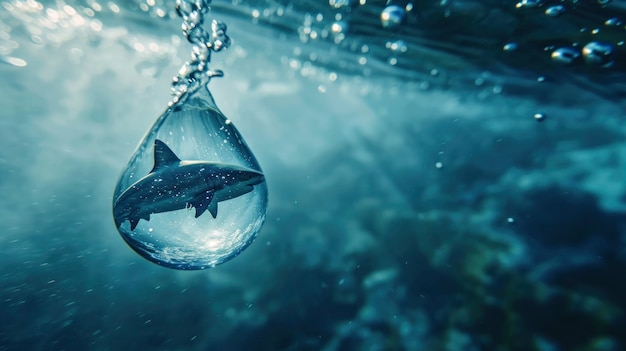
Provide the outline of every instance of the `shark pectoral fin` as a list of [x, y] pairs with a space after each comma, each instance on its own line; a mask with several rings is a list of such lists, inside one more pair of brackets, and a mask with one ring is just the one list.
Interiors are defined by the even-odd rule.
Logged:
[[211, 190], [199, 195], [190, 202], [190, 205], [194, 207], [196, 210], [195, 218], [197, 218], [205, 212], [208, 207], [210, 211], [210, 206], [212, 202], [214, 194], [214, 191]]
[[209, 203], [209, 207], [208, 209], [211, 214], [213, 218], [216, 218], [217, 214], [217, 201], [216, 201]]

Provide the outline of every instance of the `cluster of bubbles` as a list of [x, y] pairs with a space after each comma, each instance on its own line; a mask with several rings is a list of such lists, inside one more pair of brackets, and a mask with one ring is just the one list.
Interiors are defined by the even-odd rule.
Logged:
[[[624, 45], [624, 41], [619, 41], [614, 44], [597, 40], [592, 40], [584, 44], [574, 41], [570, 45], [562, 46], [548, 46], [543, 49], [550, 53], [550, 58], [557, 63], [566, 65], [570, 65], [584, 62], [589, 65], [607, 68], [614, 66], [616, 58], [616, 46], [620, 46]], [[558, 17], [568, 12], [568, 7], [564, 4], [546, 5], [543, 0], [523, 0], [516, 4], [517, 9], [530, 8], [539, 8], [546, 7], [544, 14], [550, 17]], [[619, 29], [623, 26], [623, 22], [617, 17], [610, 17], [603, 22], [604, 26]], [[517, 43], [508, 43], [502, 48], [506, 51], [517, 49]], [[605, 6], [609, 4], [611, 0], [597, 0], [597, 6]], [[595, 28], [590, 31], [591, 35], [596, 35], [601, 32], [601, 28]], [[626, 26], [620, 30], [626, 37]], [[585, 32], [589, 30], [584, 27], [579, 32]], [[573, 1], [574, 6], [578, 1]]]
[[222, 70], [211, 70], [208, 65], [212, 51], [218, 52], [230, 45], [230, 39], [226, 33], [227, 26], [223, 23], [215, 20], [211, 21], [211, 32], [209, 33], [203, 29], [204, 16], [209, 10], [210, 0], [176, 0], [176, 11], [183, 20], [182, 29], [184, 35], [193, 46], [190, 60], [186, 62], [180, 70], [177, 76], [173, 78], [172, 87], [172, 94], [174, 97], [170, 104], [172, 105], [178, 102], [187, 94], [197, 90], [201, 86], [206, 85], [212, 77], [224, 76]]
[[568, 47], [560, 47], [551, 52], [551, 58], [556, 62], [564, 64], [572, 64], [578, 62], [582, 59], [589, 64], [606, 68], [610, 67], [614, 65], [615, 50], [613, 46], [607, 43], [592, 41], [581, 48], [577, 45]]

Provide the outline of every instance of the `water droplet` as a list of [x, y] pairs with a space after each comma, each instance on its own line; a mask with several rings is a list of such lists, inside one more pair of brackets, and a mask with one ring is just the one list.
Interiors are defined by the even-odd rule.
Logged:
[[191, 60], [185, 64], [173, 81], [173, 99], [142, 140], [123, 171], [115, 189], [113, 199], [113, 215], [116, 226], [124, 240], [137, 252], [148, 260], [170, 268], [193, 270], [215, 266], [235, 257], [251, 244], [259, 232], [265, 219], [267, 202], [267, 186], [259, 164], [234, 125], [217, 107], [207, 85], [211, 78], [223, 75], [221, 71], [208, 69], [209, 50], [216, 52], [226, 48], [229, 43], [225, 25], [214, 20], [211, 25], [211, 33], [199, 30], [203, 21], [202, 14], [208, 10], [205, 2], [187, 2], [180, 0], [177, 4], [177, 11], [184, 20], [183, 31], [188, 40], [194, 44]]
[[562, 14], [566, 11], [566, 8], [562, 5], [553, 5], [555, 6], [551, 6], [545, 10], [545, 14], [549, 16], [554, 17], [558, 16]]
[[547, 118], [546, 114], [542, 113], [535, 113], [534, 116], [533, 116], [536, 121], [541, 122], [542, 122]]
[[507, 222], [510, 223], [514, 223], [515, 221], [516, 220], [512, 217], [508, 217], [510, 218], [507, 218]]
[[399, 6], [395, 5], [389, 5], [382, 11], [380, 16], [382, 25], [385, 28], [395, 28], [401, 25], [404, 20], [406, 13], [405, 9]]
[[262, 172], [254, 156], [237, 130], [217, 108], [207, 88], [199, 89], [170, 107], [161, 115], [144, 138], [130, 160], [119, 181], [114, 194], [114, 217], [117, 228], [124, 239], [134, 250], [149, 260], [168, 267], [180, 269], [200, 269], [217, 265], [235, 257], [252, 242], [260, 230], [265, 218], [267, 199], [267, 189]]
[[580, 58], [581, 55], [579, 51], [573, 48], [569, 47], [562, 47], [564, 48], [559, 48], [553, 51], [551, 55], [552, 60], [559, 63], [566, 64], [571, 64]]
[[593, 65], [597, 65], [603, 67], [611, 67], [614, 63], [614, 50], [612, 45], [604, 43], [593, 41], [584, 46], [582, 50], [582, 54], [586, 62]]

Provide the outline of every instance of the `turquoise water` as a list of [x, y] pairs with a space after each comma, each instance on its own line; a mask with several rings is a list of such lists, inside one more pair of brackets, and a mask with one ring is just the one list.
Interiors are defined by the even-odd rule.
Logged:
[[[137, 143], [170, 102], [170, 82], [189, 55], [190, 47], [182, 37], [173, 2], [0, 2], [0, 135], [1, 243], [0, 286], [0, 350], [109, 350], [126, 349], [196, 350], [620, 350], [626, 347], [624, 336], [625, 201], [626, 153], [624, 118], [626, 103], [624, 40], [625, 1], [602, 4], [595, 1], [530, 3], [465, 1], [415, 3], [397, 25], [382, 23], [383, 1], [341, 6], [337, 2], [215, 2], [209, 15], [227, 23], [232, 47], [213, 55], [211, 66], [226, 73], [209, 84], [220, 110], [233, 121], [263, 168], [270, 194], [266, 222], [257, 239], [242, 254], [221, 266], [198, 272], [180, 272], [154, 265], [134, 253], [119, 237], [110, 211], [114, 187]], [[612, 46], [610, 54], [584, 54], [590, 41]], [[545, 11], [560, 4], [566, 12], [554, 17]]]

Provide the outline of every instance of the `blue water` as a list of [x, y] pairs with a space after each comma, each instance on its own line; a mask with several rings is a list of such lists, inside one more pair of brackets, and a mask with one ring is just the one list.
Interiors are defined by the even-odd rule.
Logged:
[[[233, 42], [228, 50], [214, 54], [211, 65], [226, 75], [209, 83], [219, 109], [235, 124], [263, 168], [270, 198], [265, 225], [253, 245], [233, 260], [205, 271], [182, 272], [158, 266], [135, 254], [118, 235], [110, 210], [114, 187], [137, 143], [167, 106], [171, 79], [189, 56], [190, 47], [182, 37], [172, 2], [89, 2], [0, 1], [0, 191], [0, 350], [621, 350], [625, 349], [626, 233], [625, 27], [606, 20], [625, 19], [625, 1], [544, 2], [536, 7], [481, 1], [417, 2], [399, 27], [383, 28], [380, 17], [383, 1], [334, 8], [327, 2], [215, 2], [209, 15], [226, 22]], [[611, 65], [604, 67], [581, 55], [591, 40], [612, 45]], [[559, 47], [572, 47], [582, 53], [571, 65], [551, 58]], [[546, 8], [563, 3], [568, 11], [556, 17], [545, 15]], [[348, 29], [333, 32], [336, 20]], [[502, 49], [513, 42], [517, 50]]]

